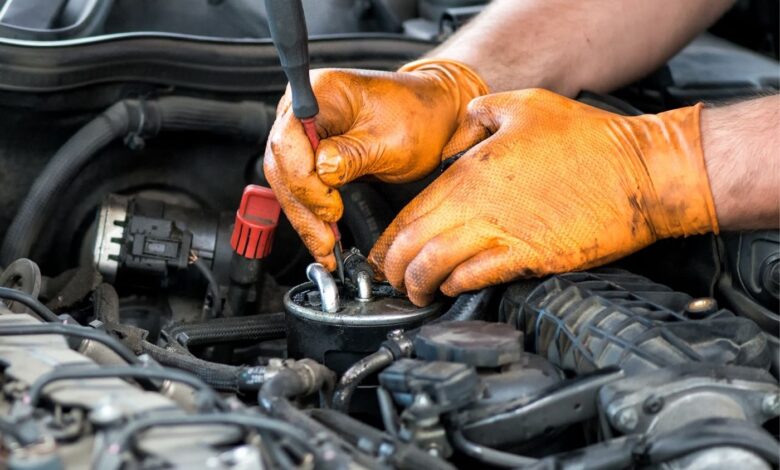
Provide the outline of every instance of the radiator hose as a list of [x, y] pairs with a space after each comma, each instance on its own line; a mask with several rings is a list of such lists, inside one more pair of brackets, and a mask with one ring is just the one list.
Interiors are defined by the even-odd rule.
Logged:
[[36, 179], [9, 227], [0, 250], [0, 265], [7, 265], [15, 259], [28, 257], [44, 226], [56, 209], [62, 194], [76, 177], [103, 148], [116, 139], [125, 138], [129, 141], [153, 137], [162, 131], [200, 131], [235, 137], [259, 143], [266, 138], [274, 117], [273, 109], [261, 103], [253, 102], [224, 102], [184, 97], [163, 97], [149, 100], [128, 99], [118, 102], [84, 126], [59, 149]]

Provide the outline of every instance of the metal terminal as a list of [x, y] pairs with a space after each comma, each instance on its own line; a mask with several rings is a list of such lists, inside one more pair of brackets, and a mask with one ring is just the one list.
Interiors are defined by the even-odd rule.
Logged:
[[119, 240], [123, 239], [127, 214], [128, 197], [111, 194], [102, 205], [99, 211], [97, 233], [93, 253], [93, 261], [98, 270], [108, 282], [112, 282], [117, 273], [121, 248]]
[[308, 279], [316, 285], [319, 291], [322, 311], [328, 313], [336, 313], [339, 309], [339, 296], [337, 284], [331, 274], [319, 263], [312, 263], [307, 267], [306, 272]]
[[363, 302], [367, 302], [373, 300], [372, 289], [373, 287], [370, 273], [364, 271], [360, 271], [357, 275], [357, 281], [356, 279], [357, 289], [356, 300]]

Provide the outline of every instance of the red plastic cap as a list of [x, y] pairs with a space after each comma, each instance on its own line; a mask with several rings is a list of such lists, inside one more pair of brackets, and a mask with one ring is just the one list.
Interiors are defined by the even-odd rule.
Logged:
[[244, 190], [240, 206], [237, 212], [234, 230], [231, 239], [231, 245], [236, 253], [250, 259], [261, 259], [268, 255], [271, 250], [274, 232], [277, 225], [281, 208], [271, 189], [255, 185], [249, 185]]

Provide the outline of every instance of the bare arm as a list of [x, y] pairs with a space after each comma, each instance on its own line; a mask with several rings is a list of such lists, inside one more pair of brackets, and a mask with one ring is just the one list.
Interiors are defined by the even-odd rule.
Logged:
[[455, 36], [431, 53], [429, 57], [454, 59], [469, 65], [483, 77], [493, 92], [535, 87], [545, 88], [572, 97], [581, 90], [608, 91], [642, 77], [659, 66], [720, 16], [733, 4], [733, 0], [495, 0], [486, 11]]
[[722, 230], [738, 230], [780, 227], [780, 96], [771, 96], [727, 106], [705, 109], [702, 114], [702, 140], [705, 159], [717, 215]]

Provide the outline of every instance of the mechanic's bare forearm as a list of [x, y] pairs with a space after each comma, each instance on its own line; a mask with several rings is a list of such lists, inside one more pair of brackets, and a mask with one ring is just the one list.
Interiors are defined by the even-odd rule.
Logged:
[[534, 87], [546, 88], [573, 97], [581, 90], [608, 91], [642, 77], [658, 67], [699, 33], [705, 29], [733, 4], [734, 0], [513, 0], [494, 0], [490, 6], [464, 29], [428, 56], [460, 60], [475, 69], [495, 92]]
[[715, 206], [721, 230], [735, 230], [775, 228], [780, 225], [780, 95], [742, 102], [728, 106], [707, 108], [702, 112], [702, 143]]

